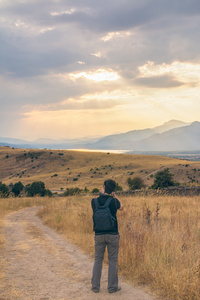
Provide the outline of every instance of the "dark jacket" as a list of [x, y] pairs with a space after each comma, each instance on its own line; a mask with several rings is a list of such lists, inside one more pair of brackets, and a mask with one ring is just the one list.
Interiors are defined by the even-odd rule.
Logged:
[[[111, 231], [95, 231], [95, 235], [110, 234], [118, 234], [118, 228], [117, 215], [117, 211], [120, 207], [121, 205], [118, 199], [113, 197], [113, 198], [110, 203], [109, 208], [113, 217], [116, 219], [115, 226], [113, 230]], [[103, 206], [108, 198], [113, 196], [106, 194], [100, 194], [100, 196], [98, 198], [99, 203], [100, 207], [101, 205]], [[95, 210], [95, 203], [94, 199], [92, 199], [91, 204], [93, 210], [93, 214]]]

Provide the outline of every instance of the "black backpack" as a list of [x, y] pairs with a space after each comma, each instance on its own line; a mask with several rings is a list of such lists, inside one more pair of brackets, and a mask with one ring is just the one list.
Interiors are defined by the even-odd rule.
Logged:
[[111, 197], [109, 197], [103, 206], [99, 205], [99, 203], [98, 198], [94, 199], [95, 205], [95, 209], [93, 214], [94, 230], [95, 231], [103, 231], [101, 232], [107, 231], [111, 231], [115, 228], [116, 220], [111, 213], [110, 209], [109, 208], [110, 203], [113, 198]]

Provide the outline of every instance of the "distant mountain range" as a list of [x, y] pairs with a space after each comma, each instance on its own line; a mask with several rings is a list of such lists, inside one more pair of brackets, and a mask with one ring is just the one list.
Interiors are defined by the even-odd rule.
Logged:
[[7, 138], [0, 138], [0, 146], [6, 146], [22, 148], [37, 148], [60, 149], [77, 149], [81, 148], [103, 150], [126, 150], [129, 152], [166, 151], [195, 151], [200, 150], [200, 122], [187, 123], [175, 120], [167, 122], [160, 126], [139, 130], [135, 130], [119, 134], [110, 135], [97, 139], [63, 139], [59, 140], [45, 139], [39, 139], [33, 142], [29, 142], [24, 140]]
[[[139, 150], [137, 144], [141, 141], [146, 140], [152, 137], [156, 134], [161, 134], [175, 128], [179, 128], [187, 125], [189, 124], [181, 121], [172, 120], [168, 122], [167, 122], [160, 126], [155, 127], [151, 129], [135, 130], [124, 133], [112, 135], [107, 136], [98, 140], [96, 143], [90, 144], [87, 145], [87, 148], [98, 149], [109, 149], [130, 150]], [[141, 148], [140, 150], [142, 151], [146, 151], [148, 149]]]

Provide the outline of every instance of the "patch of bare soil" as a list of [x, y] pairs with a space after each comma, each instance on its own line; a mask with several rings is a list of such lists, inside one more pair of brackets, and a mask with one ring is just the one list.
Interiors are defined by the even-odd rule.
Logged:
[[3, 254], [3, 260], [5, 267], [5, 275], [0, 285], [0, 300], [10, 300], [14, 299], [33, 300], [52, 300], [91, 299], [118, 299], [153, 300], [153, 298], [145, 292], [120, 280], [121, 291], [110, 295], [107, 291], [107, 272], [106, 268], [103, 269], [100, 293], [96, 294], [91, 291], [91, 277], [93, 262], [91, 258], [66, 240], [63, 236], [58, 234], [43, 224], [36, 214], [38, 208], [27, 208], [8, 216], [5, 221], [5, 236], [7, 241], [5, 250]]

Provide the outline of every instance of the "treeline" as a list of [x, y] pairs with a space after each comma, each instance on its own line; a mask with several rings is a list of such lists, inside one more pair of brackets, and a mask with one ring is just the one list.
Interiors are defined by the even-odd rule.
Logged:
[[14, 184], [9, 184], [9, 186], [0, 182], [0, 198], [6, 198], [10, 196], [8, 195], [13, 195], [16, 197], [23, 195], [29, 197], [33, 197], [37, 195], [42, 197], [47, 196], [51, 197], [53, 195], [51, 191], [50, 190], [45, 188], [45, 186], [44, 182], [40, 181], [36, 181], [31, 184], [24, 186], [20, 181]]
[[[167, 168], [162, 171], [159, 171], [156, 173], [153, 185], [152, 185], [148, 188], [154, 190], [170, 187], [172, 187], [179, 186], [180, 184], [172, 179], [174, 175], [170, 173], [169, 168]], [[141, 178], [137, 176], [132, 178], [130, 176], [127, 180], [127, 183], [129, 187], [129, 191], [140, 190], [146, 187], [142, 178]], [[67, 188], [65, 192], [61, 195], [64, 196], [71, 196], [76, 194], [85, 193], [89, 192], [89, 191], [85, 186], [85, 189], [80, 189], [77, 187], [73, 188]], [[116, 183], [116, 191], [118, 192], [122, 192], [123, 190], [119, 183]], [[96, 194], [100, 192], [98, 188], [93, 188], [92, 193]]]
[[[10, 195], [14, 195], [16, 197], [24, 195], [28, 197], [32, 197], [37, 195], [42, 197], [47, 196], [51, 197], [54, 194], [50, 190], [45, 188], [45, 184], [41, 181], [37, 181], [32, 183], [24, 186], [20, 181], [14, 184], [10, 184], [7, 186], [0, 181], [0, 197], [6, 198]], [[153, 185], [148, 188], [153, 190], [159, 189], [181, 185], [173, 180], [173, 174], [169, 172], [168, 167], [162, 171], [158, 171], [154, 177], [155, 177]], [[146, 187], [142, 178], [137, 176], [132, 178], [130, 177], [126, 180], [129, 187], [129, 191], [140, 190]], [[77, 187], [73, 188], [67, 188], [60, 196], [70, 196], [82, 193], [89, 193], [91, 192], [86, 187], [83, 189]], [[116, 192], [123, 191], [122, 186], [116, 182]], [[94, 188], [91, 193], [95, 194], [100, 192], [98, 188]]]

